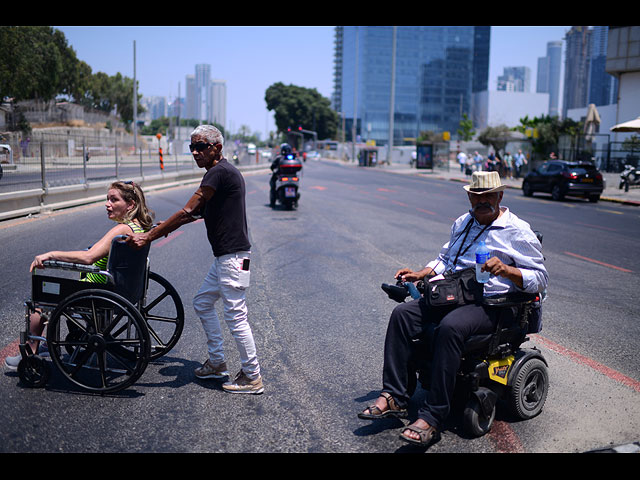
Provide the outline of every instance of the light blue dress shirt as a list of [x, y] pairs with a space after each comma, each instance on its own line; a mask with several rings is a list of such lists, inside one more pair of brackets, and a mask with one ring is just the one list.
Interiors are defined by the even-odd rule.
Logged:
[[[469, 212], [459, 217], [452, 226], [450, 240], [442, 248], [437, 258], [425, 265], [430, 267], [438, 274], [448, 271], [475, 267], [475, 252], [478, 242], [484, 241], [491, 253], [490, 257], [498, 257], [504, 264], [516, 267], [521, 271], [523, 279], [523, 285], [522, 289], [506, 278], [492, 275], [490, 279], [484, 286], [484, 295], [488, 296], [517, 291], [522, 291], [530, 293], [541, 293], [547, 288], [548, 280], [548, 274], [545, 267], [541, 244], [529, 224], [519, 218], [505, 207], [501, 207], [502, 213], [484, 232], [480, 233], [485, 226], [479, 224], [474, 218], [469, 232], [463, 245], [461, 245], [465, 237], [464, 230], [472, 217]], [[461, 252], [454, 269], [453, 264], [457, 253]], [[462, 254], [466, 247], [472, 245]]]

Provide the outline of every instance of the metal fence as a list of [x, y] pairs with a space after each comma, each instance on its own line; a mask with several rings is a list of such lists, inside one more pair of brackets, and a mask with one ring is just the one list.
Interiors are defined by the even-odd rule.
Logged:
[[[2, 162], [2, 176], [0, 180], [0, 194], [37, 189], [47, 190], [52, 187], [83, 184], [100, 181], [125, 180], [132, 178], [141, 178], [166, 173], [198, 169], [191, 154], [178, 153], [172, 142], [165, 143], [161, 153], [157, 142], [142, 142], [134, 147], [132, 137], [115, 135], [105, 136], [86, 136], [62, 134], [40, 134], [36, 136], [17, 135], [0, 140], [0, 144], [10, 145], [12, 155], [5, 149], [4, 156], [0, 150], [0, 162]], [[237, 163], [249, 164], [256, 163], [256, 157], [250, 158], [246, 153], [238, 159]]]
[[624, 142], [613, 142], [609, 140], [610, 135], [606, 134], [595, 134], [590, 136], [584, 135], [579, 135], [571, 137], [565, 137], [561, 138], [558, 157], [565, 160], [576, 161], [590, 161], [594, 163], [598, 169], [604, 172], [609, 172], [618, 173], [624, 170], [624, 166], [629, 163], [637, 168], [640, 157], [640, 145]]

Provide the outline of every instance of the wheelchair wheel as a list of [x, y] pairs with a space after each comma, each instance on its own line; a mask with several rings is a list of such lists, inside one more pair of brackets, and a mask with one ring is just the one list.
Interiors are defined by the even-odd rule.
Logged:
[[148, 285], [144, 303], [141, 309], [141, 313], [147, 324], [151, 341], [151, 349], [150, 360], [154, 360], [168, 353], [177, 343], [182, 333], [184, 324], [184, 308], [180, 297], [177, 291], [165, 278], [154, 272], [149, 272]]
[[463, 419], [465, 431], [477, 438], [489, 432], [495, 419], [496, 409], [495, 404], [489, 416], [485, 414], [478, 400], [473, 396], [465, 406]]
[[544, 362], [538, 358], [532, 358], [524, 363], [519, 370], [512, 385], [509, 400], [510, 407], [513, 413], [521, 419], [529, 419], [534, 417], [540, 413], [546, 400], [549, 385], [547, 368]]
[[145, 322], [138, 310], [125, 298], [108, 290], [96, 289], [88, 289], [72, 294], [56, 307], [49, 321], [47, 329], [47, 341], [52, 361], [64, 376], [73, 383], [88, 391], [103, 393], [111, 393], [119, 391], [132, 385], [143, 373], [149, 361], [150, 348], [149, 335]]
[[47, 383], [50, 376], [50, 366], [48, 362], [38, 355], [31, 355], [19, 361], [17, 372], [20, 379], [26, 386], [37, 388], [43, 387]]

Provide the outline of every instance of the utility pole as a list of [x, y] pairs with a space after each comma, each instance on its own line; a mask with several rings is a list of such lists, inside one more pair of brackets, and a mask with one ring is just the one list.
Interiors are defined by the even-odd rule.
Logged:
[[391, 164], [391, 153], [394, 141], [394, 117], [395, 85], [396, 55], [397, 30], [397, 26], [393, 26], [392, 39], [391, 81], [390, 94], [389, 131], [389, 141], [387, 151], [387, 164]]
[[133, 69], [134, 73], [133, 78], [133, 126], [134, 144], [134, 148], [137, 148], [137, 93], [136, 70], [136, 42], [134, 39], [133, 44]]
[[353, 114], [352, 137], [352, 160], [355, 161], [356, 159], [355, 153], [356, 151], [356, 138], [357, 116], [357, 104], [358, 82], [358, 43], [359, 29], [356, 25], [355, 52], [355, 59], [354, 88], [354, 109]]

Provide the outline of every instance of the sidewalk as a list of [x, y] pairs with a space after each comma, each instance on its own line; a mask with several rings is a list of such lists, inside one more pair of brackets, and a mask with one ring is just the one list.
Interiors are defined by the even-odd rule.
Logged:
[[[423, 176], [429, 178], [434, 178], [469, 183], [470, 177], [461, 172], [459, 166], [451, 163], [449, 170], [437, 168], [433, 170], [412, 168], [407, 164], [396, 164], [389, 165], [383, 164], [372, 167], [358, 167], [365, 168], [378, 169], [400, 174]], [[605, 181], [605, 188], [601, 196], [600, 201], [604, 201], [615, 202], [630, 205], [640, 206], [640, 188], [632, 188], [627, 192], [618, 188], [620, 176], [616, 173], [603, 173]], [[514, 179], [502, 178], [502, 183], [513, 189], [521, 189], [522, 185], [522, 179]], [[356, 166], [356, 163], [344, 163], [346, 164]]]

